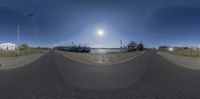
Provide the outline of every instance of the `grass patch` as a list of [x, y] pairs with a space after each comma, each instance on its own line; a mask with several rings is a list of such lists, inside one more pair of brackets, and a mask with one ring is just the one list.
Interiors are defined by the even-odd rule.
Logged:
[[200, 57], [200, 51], [198, 51], [187, 49], [189, 50], [180, 50], [171, 52], [167, 52], [175, 55], [185, 56], [190, 57]]
[[[18, 55], [17, 49], [16, 51], [0, 51], [0, 57], [17, 57]], [[32, 54], [39, 53], [43, 53], [44, 50], [37, 50], [33, 49], [35, 50], [20, 50], [20, 56], [31, 55]]]

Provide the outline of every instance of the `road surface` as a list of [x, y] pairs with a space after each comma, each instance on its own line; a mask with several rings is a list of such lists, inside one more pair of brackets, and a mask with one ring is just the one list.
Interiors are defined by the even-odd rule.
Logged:
[[90, 65], [76, 62], [72, 60], [66, 58], [52, 51], [51, 51], [36, 61], [26, 66], [9, 70], [0, 71], [0, 99], [200, 99], [200, 71], [196, 71], [183, 68], [172, 63], [166, 60], [154, 52], [150, 52], [139, 57], [133, 60], [118, 64], [112, 65]]

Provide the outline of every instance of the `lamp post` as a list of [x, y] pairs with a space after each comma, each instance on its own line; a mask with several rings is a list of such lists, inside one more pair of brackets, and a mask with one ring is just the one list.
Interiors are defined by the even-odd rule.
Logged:
[[18, 23], [17, 30], [17, 41], [18, 45], [17, 48], [18, 46], [17, 51], [17, 55], [19, 58], [20, 53], [20, 51], [19, 53], [20, 49], [19, 46], [20, 48], [19, 39], [19, 25]]
[[[19, 43], [20, 37], [20, 24], [18, 24], [17, 27], [17, 44], [18, 42], [17, 46], [18, 44], [17, 48], [18, 46], [17, 51], [17, 55], [19, 58], [20, 54], [20, 41]], [[33, 16], [33, 13], [29, 13], [28, 16], [29, 17]], [[22, 21], [21, 20], [21, 22], [22, 22]]]

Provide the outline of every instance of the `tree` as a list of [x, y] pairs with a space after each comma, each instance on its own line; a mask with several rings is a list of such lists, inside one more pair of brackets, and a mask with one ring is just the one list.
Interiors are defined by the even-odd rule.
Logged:
[[133, 41], [131, 41], [128, 45], [128, 52], [135, 51], [136, 51], [137, 43]]
[[28, 50], [29, 49], [29, 45], [24, 43], [25, 44], [21, 44], [20, 47], [21, 50]]
[[140, 42], [137, 46], [137, 50], [140, 51], [144, 50], [144, 45], [141, 43]]

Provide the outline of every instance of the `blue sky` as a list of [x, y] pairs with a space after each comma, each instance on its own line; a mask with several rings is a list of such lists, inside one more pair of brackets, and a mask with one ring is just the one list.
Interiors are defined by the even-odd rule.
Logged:
[[[17, 25], [20, 24], [20, 43], [27, 43], [33, 46], [46, 46], [50, 47], [58, 45], [65, 45], [70, 44], [73, 40], [76, 44], [80, 43], [83, 44], [85, 43], [92, 47], [119, 47], [120, 41], [122, 39], [125, 45], [132, 40], [139, 42], [142, 40], [147, 47], [156, 47], [160, 45], [171, 45], [176, 46], [188, 45], [186, 46], [194, 45], [198, 45], [200, 42], [200, 2], [197, 0], [127, 0], [60, 0], [0, 0], [0, 43], [9, 42], [16, 43], [17, 39]], [[105, 31], [105, 35], [101, 37], [97, 35], [97, 31], [101, 29], [101, 30]], [[33, 12], [34, 16], [30, 17], [26, 15]]]

